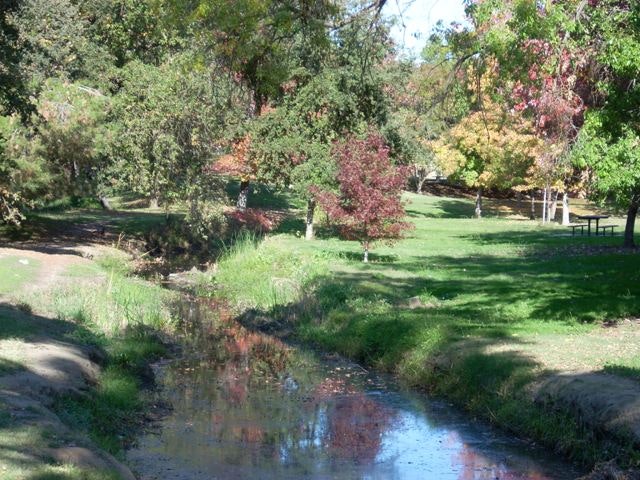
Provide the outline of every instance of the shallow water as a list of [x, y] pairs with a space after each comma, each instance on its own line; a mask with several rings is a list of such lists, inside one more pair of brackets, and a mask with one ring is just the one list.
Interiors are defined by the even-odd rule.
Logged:
[[229, 318], [220, 318], [206, 304], [190, 303], [184, 313], [186, 345], [184, 355], [178, 360], [157, 368], [159, 396], [172, 407], [171, 412], [150, 432], [139, 438], [135, 446], [127, 452], [127, 460], [141, 480], [268, 479], [448, 479], [470, 480], [519, 479], [543, 480], [575, 478], [577, 474], [570, 466], [554, 458], [547, 452], [530, 447], [460, 413], [448, 405], [402, 389], [389, 378], [375, 374], [337, 356], [323, 355], [297, 347], [292, 347], [266, 335], [248, 331]]

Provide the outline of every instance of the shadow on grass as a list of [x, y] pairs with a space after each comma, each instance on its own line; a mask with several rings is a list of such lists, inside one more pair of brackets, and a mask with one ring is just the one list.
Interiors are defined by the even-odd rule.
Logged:
[[[17, 228], [6, 225], [0, 227], [0, 237], [11, 242], [30, 246], [39, 244], [45, 253], [65, 253], [64, 249], [81, 243], [91, 242], [100, 243], [107, 242], [111, 243], [118, 238], [120, 234], [136, 237], [141, 237], [153, 229], [160, 227], [168, 222], [167, 217], [163, 212], [104, 211], [100, 210], [72, 210], [58, 213], [38, 212], [32, 213], [21, 227]], [[178, 214], [171, 214], [170, 217], [182, 217]]]
[[[413, 218], [464, 219], [469, 219], [475, 217], [475, 202], [470, 199], [439, 198], [431, 203], [426, 210], [409, 206], [406, 210], [409, 217]], [[494, 217], [519, 216], [528, 219], [530, 214], [530, 206], [525, 202], [520, 202], [508, 199], [498, 199], [488, 198], [483, 201], [482, 216], [490, 218]]]
[[[525, 248], [525, 253], [531, 253], [538, 252], [544, 255], [550, 256], [557, 252], [558, 248], [562, 247], [561, 254], [584, 254], [589, 247], [608, 247], [612, 253], [621, 253], [614, 250], [621, 248], [623, 243], [620, 235], [612, 236], [571, 234], [571, 230], [567, 227], [558, 226], [554, 228], [541, 228], [537, 230], [515, 230], [495, 232], [475, 233], [461, 236], [461, 238], [470, 240], [479, 245], [518, 245]], [[596, 253], [606, 253], [606, 249], [599, 248]], [[640, 241], [640, 235], [636, 235], [636, 241]], [[633, 253], [632, 249], [626, 253]]]
[[457, 219], [472, 218], [474, 214], [474, 203], [468, 200], [460, 200], [448, 199], [446, 200], [438, 200], [434, 202], [426, 212], [410, 207], [406, 208], [407, 215], [412, 218], [446, 218]]
[[288, 216], [282, 220], [277, 227], [274, 232], [278, 234], [289, 234], [293, 235], [300, 236], [304, 235], [306, 226], [303, 219], [295, 216]]
[[[303, 289], [309, 293], [299, 303], [260, 313], [267, 318], [295, 312], [298, 318], [306, 318], [308, 338], [365, 362], [392, 366], [402, 360], [402, 353], [422, 343], [436, 350], [471, 336], [487, 339], [505, 338], [516, 333], [563, 328], [581, 323], [636, 316], [640, 313], [640, 255], [600, 255], [537, 257], [478, 255], [466, 257], [436, 256], [414, 257], [409, 261], [363, 265], [359, 263], [345, 271], [336, 271], [318, 278]], [[418, 298], [417, 305], [409, 306], [414, 296]]]
[[62, 340], [75, 331], [86, 335], [88, 339], [91, 336], [89, 330], [71, 322], [34, 315], [19, 309], [13, 305], [0, 302], [0, 340], [5, 339], [18, 339], [27, 341], [34, 340], [45, 336], [58, 340]]

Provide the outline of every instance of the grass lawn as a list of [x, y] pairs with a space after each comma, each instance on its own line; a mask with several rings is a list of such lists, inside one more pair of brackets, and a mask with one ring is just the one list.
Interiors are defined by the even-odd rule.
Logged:
[[[523, 392], [536, 380], [554, 371], [604, 371], [639, 378], [640, 341], [635, 323], [604, 330], [601, 322], [637, 317], [640, 312], [640, 255], [613, 248], [623, 242], [619, 232], [616, 237], [572, 237], [569, 229], [559, 226], [541, 227], [537, 222], [525, 220], [502, 202], [487, 202], [492, 217], [474, 220], [472, 200], [406, 194], [408, 216], [416, 228], [394, 246], [375, 246], [369, 265], [361, 262], [361, 246], [320, 234], [316, 241], [306, 242], [295, 233], [273, 234], [262, 241], [247, 239], [229, 250], [219, 264], [215, 280], [242, 309], [253, 308], [275, 316], [296, 312], [297, 337], [397, 374], [411, 385], [441, 393], [517, 432], [542, 439], [579, 457], [593, 458], [599, 454], [584, 444], [584, 431], [561, 413], [541, 420], [539, 411], [523, 399]], [[622, 219], [611, 218], [609, 222], [624, 225]], [[584, 212], [590, 208], [585, 204], [577, 206]]]

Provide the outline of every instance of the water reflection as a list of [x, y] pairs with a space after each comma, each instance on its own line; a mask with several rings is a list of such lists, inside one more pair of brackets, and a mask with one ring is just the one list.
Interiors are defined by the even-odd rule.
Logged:
[[191, 340], [182, 358], [159, 371], [161, 394], [173, 407], [172, 413], [163, 420], [156, 431], [140, 438], [137, 446], [128, 452], [128, 459], [142, 480], [205, 479], [412, 479], [447, 478], [463, 480], [525, 479], [536, 480], [575, 478], [568, 465], [541, 460], [539, 452], [524, 452], [523, 446], [485, 429], [474, 427], [467, 419], [438, 404], [398, 391], [389, 381], [338, 358], [321, 358], [310, 352], [292, 348], [271, 337], [248, 331], [225, 315], [213, 316], [211, 310], [200, 304], [190, 304], [185, 312], [185, 335]]

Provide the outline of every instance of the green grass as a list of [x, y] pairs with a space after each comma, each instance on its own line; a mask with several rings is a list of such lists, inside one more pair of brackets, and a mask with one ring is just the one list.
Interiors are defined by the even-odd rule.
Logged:
[[640, 380], [640, 357], [635, 357], [633, 358], [626, 358], [618, 360], [614, 360], [603, 367], [606, 372], [631, 378], [636, 380]]
[[[54, 286], [39, 290], [35, 296], [29, 289], [17, 287], [11, 291], [11, 300], [0, 304], [0, 340], [7, 340], [11, 348], [0, 352], [0, 376], [28, 367], [15, 360], [11, 355], [19, 355], [21, 343], [44, 338], [92, 346], [102, 352], [102, 369], [97, 383], [85, 396], [65, 395], [55, 399], [55, 412], [81, 438], [86, 434], [99, 446], [114, 454], [120, 452], [124, 441], [134, 435], [140, 425], [147, 402], [145, 390], [150, 378], [149, 363], [166, 352], [160, 335], [173, 329], [172, 305], [176, 294], [133, 276], [128, 258], [115, 252], [93, 262], [69, 268]], [[42, 444], [50, 445], [46, 433], [35, 428], [25, 429], [24, 423], [9, 421], [0, 429], [0, 458], [8, 457], [5, 477], [0, 459], [0, 478], [20, 479], [111, 480], [111, 475], [77, 468], [49, 465], [47, 458], [35, 457], [28, 452], [42, 450]], [[9, 447], [3, 444], [3, 438], [8, 442], [12, 435], [24, 435], [24, 441]], [[0, 279], [16, 267], [10, 262], [0, 265]], [[31, 278], [37, 278], [37, 269]]]
[[44, 453], [47, 448], [56, 448], [69, 443], [70, 439], [66, 438], [61, 438], [52, 431], [43, 426], [37, 425], [24, 425], [12, 419], [6, 412], [6, 406], [0, 402], [0, 462], [0, 477], [4, 480], [118, 480], [119, 476], [113, 473], [87, 468], [79, 468], [68, 465], [58, 465]]
[[18, 256], [0, 256], [0, 271], [4, 273], [0, 277], [0, 295], [11, 293], [25, 286], [35, 278], [40, 268], [40, 264], [37, 260], [22, 258]]
[[[430, 389], [454, 399], [472, 410], [526, 436], [535, 437], [585, 461], [606, 457], [610, 449], [589, 435], [571, 416], [543, 414], [528, 398], [523, 388], [550, 371], [543, 356], [533, 348], [543, 338], [578, 339], [592, 331], [601, 321], [640, 315], [640, 257], [608, 249], [621, 243], [621, 237], [572, 237], [566, 228], [558, 226], [540, 227], [536, 222], [512, 219], [502, 209], [494, 209], [497, 216], [473, 220], [473, 203], [468, 200], [407, 194], [407, 211], [415, 229], [394, 246], [375, 246], [369, 264], [361, 263], [362, 251], [358, 243], [339, 241], [320, 230], [320, 239], [310, 243], [290, 234], [273, 235], [262, 242], [242, 240], [219, 262], [216, 279], [225, 294], [243, 309], [256, 308], [273, 317], [297, 311], [296, 335], [301, 339], [395, 373], [412, 386]], [[422, 307], [412, 309], [407, 305], [414, 296], [422, 302]], [[585, 448], [585, 442], [598, 448]]]
[[114, 454], [120, 453], [123, 438], [130, 440], [141, 424], [140, 415], [146, 406], [144, 388], [150, 376], [148, 369], [149, 362], [167, 353], [165, 348], [158, 338], [148, 333], [144, 328], [140, 327], [135, 331], [104, 341], [107, 354], [107, 362], [101, 373], [97, 387], [87, 396], [62, 396], [57, 400], [55, 408], [62, 420], [75, 430], [88, 432], [92, 440], [102, 448]]

